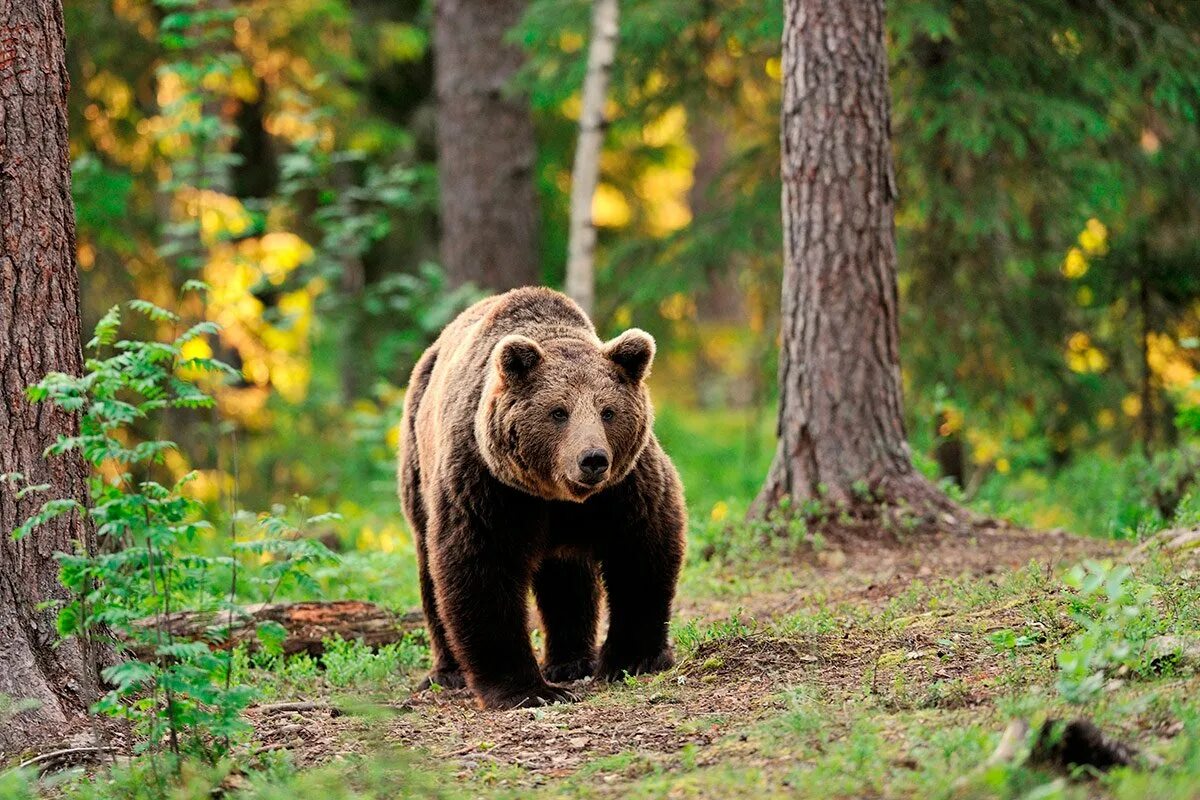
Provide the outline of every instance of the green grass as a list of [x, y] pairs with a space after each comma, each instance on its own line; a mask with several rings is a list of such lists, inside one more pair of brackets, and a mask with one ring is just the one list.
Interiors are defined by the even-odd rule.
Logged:
[[[673, 716], [682, 735], [711, 734], [704, 744], [686, 744], [678, 749], [599, 753], [561, 774], [532, 772], [517, 764], [476, 761], [465, 767], [421, 750], [369, 748], [349, 762], [300, 770], [278, 754], [247, 754], [212, 770], [188, 766], [170, 797], [187, 800], [211, 797], [217, 786], [231, 798], [327, 797], [342, 800], [400, 797], [655, 797], [940, 798], [1192, 798], [1200, 781], [1200, 711], [1192, 700], [1200, 682], [1190, 666], [1164, 662], [1152, 670], [1126, 674], [1093, 702], [1072, 707], [1055, 689], [1056, 655], [1080, 630], [1069, 614], [1080, 598], [1038, 565], [986, 578], [915, 582], [879, 609], [857, 603], [823, 606], [781, 618], [755, 619], [739, 614], [710, 623], [688, 620], [673, 629], [680, 665], [672, 672], [598, 692], [585, 702], [609, 716], [639, 715], [656, 703], [679, 706], [704, 693], [756, 691], [756, 664], [775, 664], [784, 681], [763, 695], [749, 712], [733, 706]], [[1161, 758], [1165, 766], [1149, 772], [1124, 768], [1100, 777], [1071, 778], [1023, 761], [984, 766], [1009, 718], [1020, 715], [1033, 721], [1082, 715]], [[424, 666], [424, 645], [416, 639], [377, 653], [354, 644], [334, 643], [320, 670], [312, 660], [241, 662], [274, 697], [338, 694], [386, 699], [401, 694]], [[1155, 589], [1156, 632], [1196, 635], [1200, 628], [1200, 587], [1173, 563], [1154, 558], [1139, 569], [1137, 578]], [[156, 798], [152, 768], [143, 759], [96, 782], [67, 774], [43, 785], [42, 796], [69, 800], [138, 800]], [[572, 708], [548, 712], [512, 712], [513, 727], [543, 720], [573, 736]], [[32, 799], [27, 778], [9, 773], [0, 778], [0, 797]], [[816, 653], [819, 660], [786, 660], [788, 652]], [[364, 711], [360, 726], [387, 725]], [[603, 736], [603, 723], [591, 723], [584, 733]], [[367, 733], [361, 741], [377, 743], [387, 738]]]
[[[664, 407], [657, 430], [684, 478], [692, 517], [689, 555], [679, 587], [687, 613], [671, 625], [679, 665], [668, 673], [595, 691], [578, 708], [516, 713], [492, 730], [461, 701], [396, 712], [428, 664], [427, 644], [418, 634], [376, 652], [355, 643], [331, 642], [323, 658], [237, 655], [237, 669], [268, 703], [301, 698], [331, 701], [353, 722], [328, 748], [350, 748], [347, 761], [298, 768], [285, 753], [258, 751], [246, 743], [231, 761], [207, 770], [188, 763], [168, 793], [159, 788], [171, 765], [143, 758], [93, 777], [70, 771], [36, 783], [28, 773], [0, 772], [0, 800], [198, 800], [219, 794], [234, 800], [317, 797], [345, 800], [403, 797], [590, 797], [1007, 798], [1193, 798], [1200, 783], [1200, 682], [1190, 665], [1166, 659], [1128, 669], [1088, 703], [1070, 705], [1059, 690], [1059, 654], [1079, 645], [1081, 600], [1041, 563], [980, 577], [931, 574], [870, 602], [833, 586], [855, 563], [798, 566], [797, 551], [822, 553], [824, 543], [798, 521], [785, 530], [741, 520], [771, 458], [770, 421], [738, 413], [683, 413]], [[1142, 461], [1091, 459], [1037, 480], [1018, 474], [992, 477], [973, 501], [976, 508], [1030, 523], [1054, 522], [1103, 536], [1130, 536], [1170, 525], [1200, 525], [1200, 492], [1185, 493], [1170, 523], [1149, 510], [1157, 474]], [[380, 495], [373, 504], [351, 509], [338, 537], [351, 548], [284, 599], [359, 598], [404, 611], [418, 606], [415, 562], [391, 498]], [[1063, 776], [1026, 761], [984, 767], [1009, 719], [1019, 715], [1034, 720], [1082, 715], [1161, 758], [1165, 766], [1152, 771], [1122, 769], [1101, 777]], [[579, 762], [560, 770], [530, 769], [504, 755], [461, 762], [444, 754], [466, 747], [490, 754], [508, 728], [548, 726], [567, 738], [582, 733], [599, 740], [620, 723], [620, 737], [641, 726], [669, 732], [679, 742], [662, 748], [638, 748], [632, 740], [582, 752]], [[1140, 640], [1155, 633], [1200, 638], [1200, 591], [1193, 568], [1157, 556], [1137, 566], [1136, 580], [1153, 588], [1153, 613], [1141, 616]], [[398, 748], [389, 737], [398, 712], [422, 730], [417, 747]], [[800, 598], [789, 612], [759, 611], [768, 597]]]

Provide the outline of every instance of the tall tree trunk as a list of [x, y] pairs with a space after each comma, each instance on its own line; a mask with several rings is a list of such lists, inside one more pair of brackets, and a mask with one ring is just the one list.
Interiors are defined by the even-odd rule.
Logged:
[[500, 290], [539, 282], [537, 215], [533, 176], [537, 152], [531, 113], [526, 97], [514, 95], [509, 84], [523, 61], [519, 49], [505, 42], [505, 33], [520, 20], [524, 0], [437, 0], [435, 11], [435, 80], [438, 103], [437, 128], [442, 235], [441, 254], [443, 265], [455, 286], [469, 281], [486, 288]]
[[600, 159], [604, 137], [605, 125], [604, 113], [611, 72], [615, 56], [619, 16], [618, 0], [594, 0], [586, 73], [582, 89], [579, 135], [572, 170], [566, 291], [590, 316], [594, 309], [596, 231], [592, 216], [592, 204], [599, 179]]
[[798, 500], [820, 496], [853, 504], [867, 487], [879, 499], [908, 502], [921, 509], [948, 508], [948, 501], [913, 468], [903, 422], [899, 361], [894, 208], [896, 191], [890, 148], [890, 110], [884, 30], [884, 0], [786, 0], [783, 58], [782, 151], [784, 266], [779, 384], [778, 451], [755, 507], [763, 514], [786, 496]]
[[[54, 407], [30, 405], [24, 388], [52, 371], [82, 373], [78, 280], [75, 265], [75, 225], [68, 155], [67, 104], [68, 79], [65, 64], [65, 37], [61, 0], [0, 0], [0, 299], [0, 474], [19, 472], [31, 484], [49, 484], [52, 496], [87, 501], [87, 466], [77, 454], [46, 459], [42, 453], [59, 435], [76, 433], [79, 419]], [[95, 685], [83, 647], [76, 639], [56, 645], [55, 610], [39, 606], [64, 597], [54, 553], [94, 545], [90, 527], [76, 515], [63, 516], [16, 542], [9, 533], [35, 512], [48, 495], [34, 493], [19, 500], [12, 482], [0, 483], [0, 694], [36, 702], [37, 707], [13, 716], [0, 713], [0, 752], [14, 752], [45, 733], [57, 733], [82, 716]]]

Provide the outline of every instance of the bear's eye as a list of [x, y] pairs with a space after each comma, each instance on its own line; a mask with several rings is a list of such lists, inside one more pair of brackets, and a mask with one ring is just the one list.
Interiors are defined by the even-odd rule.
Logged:
[[609, 422], [613, 420], [615, 416], [615, 411], [610, 408], [604, 408], [601, 413], [601, 419], [605, 422]]
[[559, 407], [552, 410], [550, 416], [557, 422], [564, 422], [569, 418], [569, 413], [565, 408]]

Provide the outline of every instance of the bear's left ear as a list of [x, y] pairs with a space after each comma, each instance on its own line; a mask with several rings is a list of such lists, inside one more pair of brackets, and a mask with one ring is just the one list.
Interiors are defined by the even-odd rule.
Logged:
[[622, 368], [634, 383], [640, 382], [648, 373], [656, 351], [656, 344], [653, 337], [642, 329], [632, 328], [606, 343], [603, 348], [604, 354]]
[[530, 374], [541, 362], [543, 358], [542, 350], [535, 341], [519, 334], [511, 334], [502, 338], [495, 347], [493, 359], [502, 377], [509, 381], [522, 379]]

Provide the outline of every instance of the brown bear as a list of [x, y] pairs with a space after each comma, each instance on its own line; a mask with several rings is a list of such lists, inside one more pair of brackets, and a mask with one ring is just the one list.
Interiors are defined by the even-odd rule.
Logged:
[[[460, 314], [421, 357], [412, 374], [404, 411], [399, 474], [401, 501], [416, 542], [423, 608], [431, 640], [433, 668], [424, 686], [470, 687], [484, 708], [510, 708], [576, 700], [570, 691], [551, 684], [592, 676], [604, 680], [665, 669], [673, 663], [668, 637], [668, 621], [685, 545], [686, 518], [680, 479], [652, 432], [652, 409], [645, 381], [656, 349], [652, 336], [635, 328], [603, 344], [585, 313], [565, 295], [543, 288], [521, 288], [479, 302]], [[540, 670], [528, 634], [528, 594], [533, 588], [545, 638], [545, 663]], [[609, 622], [606, 640], [597, 657], [596, 642], [600, 585], [606, 594]]]

